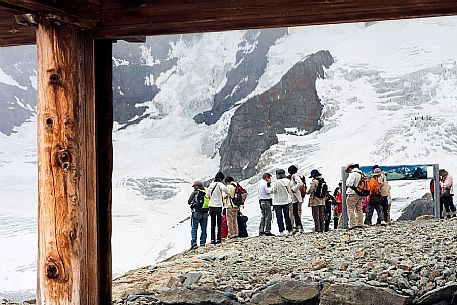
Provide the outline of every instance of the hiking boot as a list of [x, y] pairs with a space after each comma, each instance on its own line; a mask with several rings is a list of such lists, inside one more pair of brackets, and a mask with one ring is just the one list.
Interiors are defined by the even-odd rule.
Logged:
[[198, 248], [198, 246], [196, 245], [192, 245], [190, 249], [190, 250], [194, 250]]

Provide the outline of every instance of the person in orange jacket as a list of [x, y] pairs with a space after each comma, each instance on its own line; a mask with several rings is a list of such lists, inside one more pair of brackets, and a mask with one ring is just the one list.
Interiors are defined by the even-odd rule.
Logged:
[[365, 219], [364, 224], [368, 225], [372, 225], [372, 218], [375, 208], [378, 215], [378, 218], [381, 219], [381, 225], [386, 225], [386, 223], [382, 207], [383, 200], [382, 195], [380, 190], [380, 186], [378, 182], [378, 178], [381, 174], [381, 169], [377, 167], [372, 173], [372, 177], [369, 182], [370, 194], [368, 200], [368, 210]]

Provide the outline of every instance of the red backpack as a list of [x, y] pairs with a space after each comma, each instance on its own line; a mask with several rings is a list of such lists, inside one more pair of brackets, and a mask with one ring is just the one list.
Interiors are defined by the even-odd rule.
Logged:
[[246, 190], [238, 183], [234, 183], [231, 185], [235, 186], [235, 193], [233, 198], [232, 201], [234, 205], [239, 206], [244, 205], [245, 202], [248, 194]]

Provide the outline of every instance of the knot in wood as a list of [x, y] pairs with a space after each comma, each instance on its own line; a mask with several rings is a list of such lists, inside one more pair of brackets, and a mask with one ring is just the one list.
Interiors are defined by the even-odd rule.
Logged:
[[57, 159], [59, 164], [65, 171], [69, 169], [69, 167], [71, 160], [71, 156], [69, 151], [65, 150], [59, 150], [57, 154]]
[[53, 263], [48, 263], [46, 267], [46, 274], [49, 279], [56, 279], [58, 277], [59, 273], [58, 267]]
[[56, 73], [52, 73], [50, 76], [50, 77], [49, 81], [51, 85], [56, 86], [61, 84], [61, 80], [59, 75]]
[[54, 123], [53, 119], [51, 118], [46, 118], [46, 121], [45, 122], [47, 127], [52, 127]]

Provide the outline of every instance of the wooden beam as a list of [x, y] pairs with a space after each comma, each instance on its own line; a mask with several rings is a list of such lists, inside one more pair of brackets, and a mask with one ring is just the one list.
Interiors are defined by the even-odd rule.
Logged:
[[46, 15], [50, 18], [58, 19], [64, 22], [80, 26], [86, 28], [95, 28], [97, 22], [99, 22], [101, 17], [101, 5], [99, 0], [77, 0], [67, 1], [45, 0], [0, 0], [0, 4], [1, 10], [10, 12], [16, 14], [32, 13], [35, 14]]
[[451, 15], [457, 14], [457, 1], [453, 0], [380, 0], [376, 1], [364, 0], [233, 0], [146, 0], [134, 7], [126, 1], [112, 0], [105, 3], [102, 12], [102, 22], [97, 26], [96, 37], [103, 38], [122, 39], [129, 36], [171, 34], [257, 28], [294, 26], [380, 20]]
[[111, 245], [112, 223], [112, 186], [113, 152], [112, 136], [113, 124], [113, 101], [112, 78], [112, 42], [107, 40], [95, 40], [95, 90], [96, 135], [97, 165], [97, 188], [98, 242], [98, 270], [100, 286], [99, 298], [99, 304], [111, 304], [112, 290], [112, 268]]
[[[383, 20], [453, 15], [457, 15], [457, 0], [377, 0], [229, 0], [105, 0], [101, 2], [97, 0], [58, 1], [52, 0], [0, 0], [0, 10], [10, 14], [33, 13], [41, 13], [58, 22], [73, 24], [91, 29], [96, 28], [95, 35], [97, 39], [128, 40], [143, 36], [230, 30], [275, 27], [280, 27]], [[3, 19], [3, 13], [0, 17], [0, 45], [10, 45], [33, 42], [29, 30], [20, 30], [11, 18]]]
[[98, 269], [99, 261], [97, 239], [96, 170], [95, 131], [94, 76], [93, 33], [67, 24], [58, 25], [51, 23], [45, 18], [41, 18], [37, 33], [38, 67], [38, 163], [39, 195], [38, 236], [39, 234], [37, 304], [79, 305], [86, 304], [98, 304], [100, 287]]
[[15, 15], [8, 12], [2, 11], [0, 7], [0, 46], [18, 45], [33, 44], [35, 43], [36, 35], [36, 27], [29, 27], [17, 24], [15, 17]]

